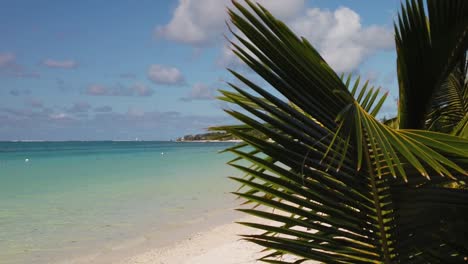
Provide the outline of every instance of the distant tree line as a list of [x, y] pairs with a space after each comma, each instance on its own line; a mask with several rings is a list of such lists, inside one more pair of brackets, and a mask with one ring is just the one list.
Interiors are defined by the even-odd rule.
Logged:
[[[230, 133], [222, 132], [210, 132], [206, 133], [196, 134], [193, 135], [191, 134], [180, 137], [176, 139], [177, 142], [188, 141], [202, 141], [206, 140], [217, 141], [238, 140], [239, 138], [235, 136]], [[265, 137], [261, 133], [255, 130], [249, 129], [248, 129], [244, 131], [246, 134], [258, 137]]]
[[235, 137], [229, 134], [221, 132], [208, 132], [210, 133], [206, 133], [191, 135], [193, 134], [186, 135], [182, 137], [177, 138], [176, 141], [180, 142], [181, 141], [192, 141], [211, 140], [231, 140], [236, 139]]

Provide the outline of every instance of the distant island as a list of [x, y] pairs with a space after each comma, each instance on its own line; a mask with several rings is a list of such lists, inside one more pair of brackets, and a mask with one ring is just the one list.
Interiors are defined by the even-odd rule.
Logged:
[[210, 132], [208, 133], [197, 134], [191, 135], [193, 134], [186, 135], [182, 137], [177, 138], [175, 142], [226, 142], [224, 141], [232, 142], [236, 142], [240, 141], [240, 140], [232, 135], [226, 133], [220, 132]]

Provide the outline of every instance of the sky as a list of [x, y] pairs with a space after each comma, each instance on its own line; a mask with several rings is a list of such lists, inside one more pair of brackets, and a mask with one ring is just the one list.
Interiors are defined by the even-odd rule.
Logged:
[[[262, 83], [260, 79], [234, 56], [224, 36], [228, 37], [226, 8], [231, 6], [230, 1], [220, 0], [175, 0], [103, 1], [87, 0], [73, 1], [51, 0], [2, 0], [0, 11], [0, 140], [135, 140], [170, 140], [184, 135], [203, 132], [206, 127], [235, 122], [221, 110], [229, 106], [216, 99], [218, 89], [227, 89], [226, 81], [234, 80], [225, 68], [235, 68], [253, 80]], [[390, 93], [382, 111], [382, 116], [393, 116], [396, 110], [397, 84], [393, 25], [400, 1], [324, 0], [262, 0], [258, 1], [287, 24], [295, 33], [308, 39], [337, 73], [352, 73]]]

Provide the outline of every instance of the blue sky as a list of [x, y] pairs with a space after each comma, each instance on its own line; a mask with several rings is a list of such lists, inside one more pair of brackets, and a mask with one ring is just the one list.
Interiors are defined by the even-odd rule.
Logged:
[[[129, 140], [137, 138], [148, 140], [168, 140], [190, 133], [196, 133], [211, 125], [230, 123], [230, 119], [221, 110], [225, 105], [214, 99], [217, 89], [226, 87], [225, 81], [232, 79], [224, 68], [229, 67], [244, 70], [245, 66], [233, 57], [223, 36], [227, 31], [225, 24], [227, 0], [111, 1], [33, 1], [2, 1], [0, 14], [0, 140]], [[382, 113], [390, 116], [395, 110], [397, 92], [392, 23], [400, 1], [324, 0], [263, 0], [259, 1], [288, 24], [295, 32], [308, 38], [319, 50], [336, 71], [358, 74], [391, 93]], [[244, 71], [250, 78], [257, 79], [252, 72]]]

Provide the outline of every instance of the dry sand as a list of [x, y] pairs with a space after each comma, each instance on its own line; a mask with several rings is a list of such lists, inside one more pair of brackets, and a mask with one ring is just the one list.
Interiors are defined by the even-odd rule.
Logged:
[[187, 263], [194, 264], [241, 264], [260, 263], [255, 261], [263, 254], [259, 252], [263, 249], [256, 245], [239, 239], [239, 234], [247, 234], [252, 233], [252, 229], [233, 223], [219, 226], [207, 231], [198, 233], [187, 239], [170, 246], [154, 249], [143, 254], [137, 255], [123, 261], [122, 264], [183, 264]]
[[[247, 264], [262, 263], [255, 260], [268, 253], [261, 252], [262, 247], [256, 245], [239, 239], [239, 234], [250, 234], [259, 232], [239, 224], [232, 223], [219, 226], [207, 231], [199, 233], [183, 241], [179, 242], [174, 245], [166, 247], [154, 249], [143, 254], [137, 255], [123, 261], [122, 264]], [[313, 264], [318, 262], [308, 261], [303, 263]], [[246, 218], [241, 221], [249, 221], [253, 218]], [[294, 260], [286, 258], [282, 260]]]

